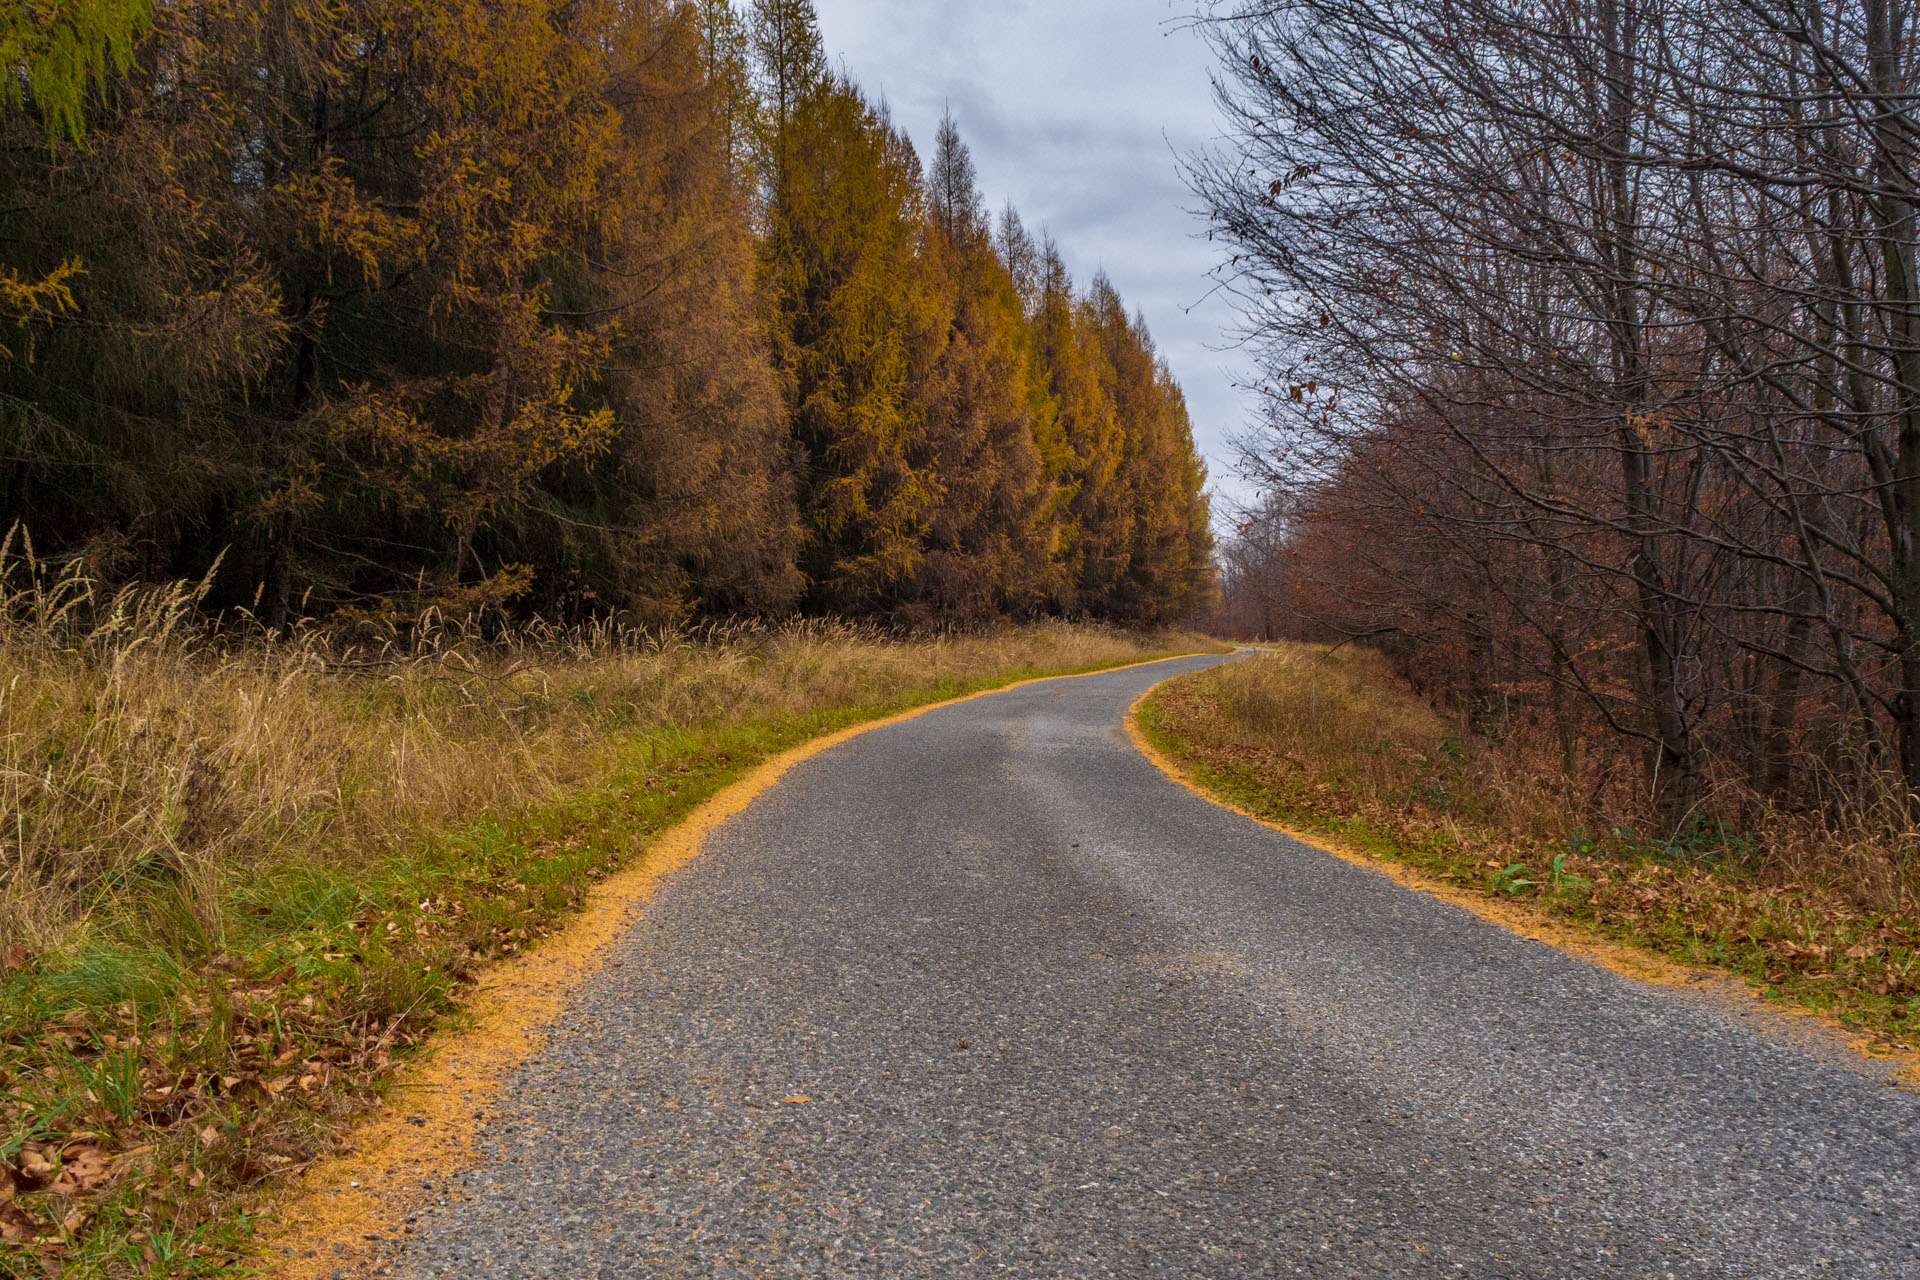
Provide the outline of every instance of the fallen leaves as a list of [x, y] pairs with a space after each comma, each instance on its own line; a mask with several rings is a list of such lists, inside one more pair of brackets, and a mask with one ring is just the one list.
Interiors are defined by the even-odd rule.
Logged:
[[328, 1131], [315, 1118], [341, 1119], [370, 1103], [396, 1049], [413, 1041], [402, 1016], [342, 1021], [294, 981], [295, 973], [225, 958], [206, 967], [203, 985], [182, 990], [173, 1005], [137, 1011], [131, 1004], [75, 1010], [12, 1030], [0, 1069], [0, 1131], [17, 1135], [10, 1157], [0, 1158], [0, 1242], [34, 1252], [46, 1263], [71, 1256], [88, 1232], [118, 1236], [146, 1222], [210, 1221], [225, 1204], [242, 1203], [259, 1184], [304, 1166]]
[[85, 1195], [106, 1180], [113, 1167], [113, 1161], [102, 1148], [91, 1144], [71, 1143], [62, 1149], [57, 1175], [46, 1189], [50, 1194], [72, 1197]]
[[26, 1213], [13, 1203], [10, 1197], [4, 1201], [0, 1201], [0, 1243], [17, 1246], [38, 1238], [42, 1229], [49, 1225], [45, 1220]]
[[87, 1200], [121, 1173], [131, 1152], [115, 1157], [97, 1142], [98, 1134], [77, 1135], [58, 1145], [23, 1143], [11, 1164], [0, 1160], [0, 1242], [44, 1251], [65, 1249], [71, 1238], [95, 1213]]

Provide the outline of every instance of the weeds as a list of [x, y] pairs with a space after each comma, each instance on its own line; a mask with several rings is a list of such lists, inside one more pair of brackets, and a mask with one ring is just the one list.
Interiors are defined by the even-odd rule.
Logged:
[[1488, 877], [1488, 887], [1492, 892], [1513, 895], [1519, 894], [1536, 888], [1539, 882], [1532, 878], [1531, 870], [1523, 862], [1513, 862]]

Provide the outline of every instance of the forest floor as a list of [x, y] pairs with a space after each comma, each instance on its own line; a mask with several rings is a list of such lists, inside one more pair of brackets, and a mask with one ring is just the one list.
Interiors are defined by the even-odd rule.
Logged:
[[592, 884], [633, 860], [698, 804], [765, 758], [820, 735], [895, 712], [1033, 676], [1090, 671], [1218, 645], [1193, 637], [1052, 624], [925, 640], [825, 622], [651, 637], [605, 629], [524, 631], [484, 638], [452, 628], [342, 647], [336, 637], [225, 644], [192, 632], [190, 592], [99, 594], [74, 582], [43, 584], [0, 601], [0, 815], [0, 1203], [0, 1277], [206, 1275], [233, 1266], [290, 1177], [335, 1147], [436, 1024], [457, 1013], [491, 961], [521, 953], [581, 905]]
[[1900, 1061], [1903, 1076], [1920, 1081], [1920, 923], [1904, 841], [1859, 832], [1819, 831], [1784, 820], [1739, 831], [1707, 823], [1652, 837], [1589, 810], [1581, 786], [1565, 784], [1527, 743], [1503, 743], [1461, 731], [1405, 686], [1377, 655], [1351, 648], [1282, 643], [1260, 655], [1163, 684], [1136, 710], [1136, 727], [1192, 784], [1243, 812], [1350, 857], [1370, 860], [1483, 916], [1644, 977], [1730, 973], [1775, 1008], [1815, 1013], [1845, 1033], [1859, 1052]]

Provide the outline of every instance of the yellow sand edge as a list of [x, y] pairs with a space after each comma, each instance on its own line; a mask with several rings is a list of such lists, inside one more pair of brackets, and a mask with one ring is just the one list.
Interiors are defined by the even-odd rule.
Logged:
[[1125, 729], [1135, 748], [1166, 777], [1205, 801], [1360, 867], [1368, 868], [1408, 888], [1447, 901], [1511, 933], [1550, 946], [1635, 981], [1692, 990], [1709, 987], [1715, 995], [1748, 1001], [1768, 1016], [1812, 1023], [1824, 1038], [1838, 1041], [1857, 1055], [1891, 1071], [1887, 1082], [1920, 1089], [1920, 1051], [1889, 1049], [1845, 1026], [1835, 1017], [1821, 1011], [1768, 1001], [1748, 984], [1725, 971], [1686, 965], [1646, 950], [1595, 935], [1591, 931], [1547, 917], [1520, 904], [1489, 898], [1427, 875], [1407, 865], [1379, 858], [1340, 838], [1302, 830], [1256, 815], [1203, 787], [1187, 771], [1149, 742], [1139, 724], [1140, 707], [1161, 685], [1156, 684], [1134, 700], [1125, 714]]
[[1104, 675], [1195, 655], [1175, 655], [1088, 672], [1035, 677], [906, 710], [832, 732], [770, 757], [702, 803], [647, 847], [634, 863], [597, 884], [581, 913], [522, 956], [492, 965], [465, 1006], [466, 1026], [434, 1037], [430, 1052], [397, 1075], [384, 1106], [352, 1127], [348, 1152], [316, 1161], [279, 1205], [280, 1226], [263, 1234], [265, 1274], [276, 1280], [319, 1280], [372, 1265], [390, 1254], [374, 1236], [392, 1240], [408, 1215], [443, 1191], [446, 1177], [472, 1161], [478, 1120], [488, 1110], [508, 1071], [542, 1047], [546, 1029], [585, 978], [602, 967], [606, 947], [627, 931], [662, 879], [697, 856], [708, 834], [747, 807], [798, 763], [860, 735], [949, 706], [1039, 683]]

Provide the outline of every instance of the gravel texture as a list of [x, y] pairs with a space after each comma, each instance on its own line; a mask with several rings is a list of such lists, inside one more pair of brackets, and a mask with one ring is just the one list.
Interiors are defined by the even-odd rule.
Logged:
[[1121, 713], [1151, 683], [1216, 660], [1201, 658], [1018, 688], [874, 731], [811, 759], [708, 840], [707, 852], [669, 882], [486, 1120], [480, 1165], [449, 1178], [447, 1205], [424, 1215], [396, 1273], [416, 1277], [1238, 1277], [1920, 1277], [1920, 1098], [1813, 1054], [1726, 1010], [1614, 976], [1210, 805], [1160, 775], [1123, 737]]

